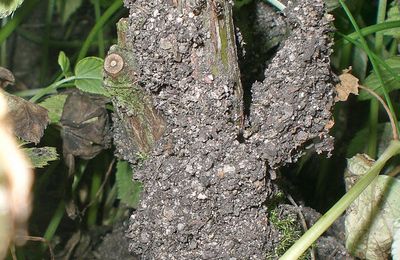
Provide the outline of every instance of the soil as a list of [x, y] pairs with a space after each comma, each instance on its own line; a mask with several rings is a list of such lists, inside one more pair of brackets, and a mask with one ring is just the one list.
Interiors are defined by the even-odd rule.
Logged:
[[[200, 7], [202, 1], [124, 0], [125, 5], [130, 9], [129, 28], [127, 38], [135, 56], [137, 80], [145, 92], [152, 96], [154, 108], [165, 118], [166, 128], [163, 136], [155, 145], [148, 159], [134, 166], [134, 178], [143, 182], [144, 188], [139, 208], [131, 215], [128, 233], [130, 251], [144, 259], [262, 259], [278, 245], [278, 231], [268, 222], [268, 201], [272, 200], [280, 190], [274, 181], [278, 177], [276, 170], [283, 165], [294, 162], [300, 157], [304, 149], [314, 149], [319, 153], [333, 150], [333, 139], [328, 133], [332, 123], [331, 116], [334, 94], [329, 56], [331, 52], [331, 17], [325, 13], [322, 0], [307, 0], [295, 5], [289, 3], [284, 19], [290, 29], [290, 34], [278, 51], [265, 72], [265, 80], [254, 83], [250, 90], [252, 95], [246, 120], [243, 122], [243, 100], [236, 79], [237, 58], [233, 61], [223, 55], [216, 57], [215, 51], [224, 47], [218, 39], [220, 31], [213, 29], [214, 24], [229, 26], [231, 1], [208, 1]], [[229, 60], [228, 71], [222, 67], [224, 58]], [[193, 12], [197, 8], [201, 10], [197, 15]], [[219, 58], [223, 62], [212, 62]]]

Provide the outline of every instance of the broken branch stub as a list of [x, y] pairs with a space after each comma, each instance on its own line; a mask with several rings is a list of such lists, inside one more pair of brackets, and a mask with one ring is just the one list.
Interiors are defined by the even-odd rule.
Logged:
[[243, 93], [239, 70], [231, 2], [216, 0], [207, 1], [125, 0], [125, 4], [130, 10], [129, 20], [124, 20], [118, 25], [119, 43], [110, 50], [109, 54], [118, 54], [125, 63], [117, 77], [106, 74], [105, 85], [111, 94], [115, 109], [114, 122], [114, 136], [118, 154], [133, 163], [138, 152], [145, 151], [150, 157], [135, 167], [135, 177], [143, 182], [144, 187], [139, 209], [132, 214], [128, 235], [131, 239], [130, 250], [144, 259], [212, 259], [234, 257], [238, 259], [261, 259], [276, 246], [278, 234], [268, 223], [268, 215], [264, 203], [278, 191], [266, 174], [268, 168], [275, 169], [298, 158], [304, 145], [310, 140], [316, 140], [316, 151], [331, 150], [332, 140], [325, 127], [330, 121], [334, 93], [329, 65], [330, 43], [330, 18], [324, 15], [323, 1], [303, 1], [297, 6], [287, 6], [287, 19], [291, 25], [292, 32], [266, 71], [266, 79], [261, 83], [253, 84], [253, 102], [250, 108], [249, 127], [245, 129], [243, 110]]

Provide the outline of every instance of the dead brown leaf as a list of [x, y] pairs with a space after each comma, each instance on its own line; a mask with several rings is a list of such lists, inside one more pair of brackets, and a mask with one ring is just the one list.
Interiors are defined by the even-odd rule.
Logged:
[[350, 73], [351, 69], [351, 66], [349, 69], [345, 69], [339, 77], [340, 81], [335, 87], [337, 92], [337, 96], [335, 98], [335, 102], [341, 101], [345, 101], [347, 100], [350, 93], [357, 95], [358, 95], [359, 81], [359, 79], [354, 76]]
[[45, 129], [49, 123], [48, 111], [44, 108], [38, 105], [28, 101], [22, 98], [3, 92], [7, 100], [9, 113], [8, 114], [12, 122], [13, 126], [13, 130], [16, 135], [24, 140], [37, 144], [40, 140], [44, 133]]
[[0, 67], [0, 88], [4, 88], [3, 89], [9, 85], [13, 85], [15, 83], [15, 79], [13, 74], [7, 69], [3, 67]]
[[97, 95], [81, 94], [83, 93], [75, 91], [69, 94], [66, 100], [60, 122], [63, 126], [63, 131], [62, 135], [63, 141], [63, 148], [64, 158], [69, 155], [78, 156], [84, 159], [91, 159], [103, 150], [109, 147], [111, 139], [109, 132], [110, 132], [109, 119], [105, 106], [107, 100]]

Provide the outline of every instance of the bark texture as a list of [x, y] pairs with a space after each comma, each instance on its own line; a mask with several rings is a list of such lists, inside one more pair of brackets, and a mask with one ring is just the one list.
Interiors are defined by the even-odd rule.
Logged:
[[[129, 230], [130, 250], [144, 259], [262, 259], [277, 240], [278, 235], [268, 223], [268, 216], [265, 204], [276, 192], [274, 184], [266, 173], [298, 158], [306, 141], [315, 140], [317, 151], [332, 150], [332, 140], [327, 134], [333, 97], [329, 59], [330, 50], [329, 23], [321, 0], [303, 1], [298, 6], [289, 6], [285, 16], [293, 31], [266, 71], [266, 79], [252, 86], [253, 99], [250, 109], [250, 116], [245, 120], [243, 112], [243, 94], [237, 60], [235, 29], [232, 22], [232, 6], [230, 1], [172, 0], [125, 0], [125, 5], [130, 9], [129, 26], [123, 48], [130, 49], [135, 61], [135, 90], [139, 86], [151, 99], [155, 109], [165, 122], [165, 133], [154, 145], [148, 159], [135, 167], [134, 176], [143, 182], [144, 186], [140, 207], [133, 213]], [[119, 151], [124, 158], [130, 158], [138, 149], [125, 147]], [[118, 107], [116, 117], [123, 121], [126, 115], [118, 115], [122, 105], [114, 97], [114, 106]], [[127, 132], [117, 127], [115, 135], [120, 141]]]

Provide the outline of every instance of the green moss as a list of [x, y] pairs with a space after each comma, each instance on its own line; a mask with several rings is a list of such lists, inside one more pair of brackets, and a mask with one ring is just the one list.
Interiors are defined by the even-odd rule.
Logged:
[[[299, 223], [298, 218], [296, 213], [289, 213], [285, 215], [281, 216], [279, 208], [275, 207], [274, 209], [270, 211], [269, 216], [269, 220], [272, 225], [277, 229], [280, 235], [279, 244], [274, 250], [275, 251], [267, 253], [266, 259], [276, 259], [283, 255], [302, 235], [302, 228]], [[310, 259], [308, 252], [304, 253], [299, 259], [305, 260], [306, 259]]]
[[228, 67], [228, 40], [227, 31], [225, 27], [220, 25], [219, 28], [219, 32], [221, 44], [221, 48], [220, 52], [221, 56], [221, 60], [224, 66], [227, 67]]

